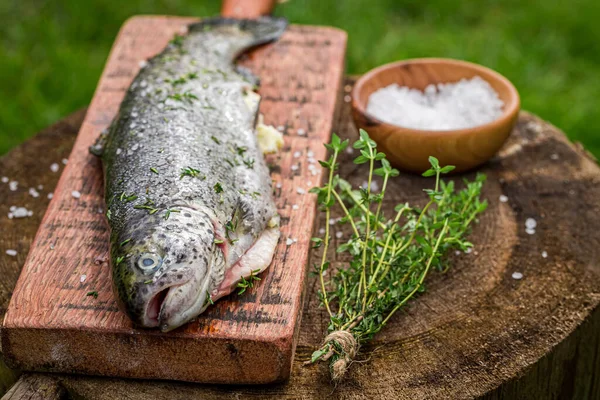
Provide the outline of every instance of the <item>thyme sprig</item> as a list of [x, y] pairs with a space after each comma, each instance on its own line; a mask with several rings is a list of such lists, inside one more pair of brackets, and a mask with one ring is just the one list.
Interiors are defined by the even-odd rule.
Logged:
[[[330, 172], [324, 186], [311, 189], [317, 196], [320, 208], [325, 214], [325, 221], [331, 220], [331, 210], [336, 205], [344, 213], [340, 223], [349, 224], [353, 235], [337, 248], [337, 253], [346, 253], [350, 261], [336, 269], [328, 272], [332, 264], [327, 257], [331, 243], [330, 224], [326, 222], [324, 238], [312, 238], [315, 247], [322, 247], [322, 256], [319, 264], [314, 267], [319, 280], [319, 297], [329, 316], [328, 336], [322, 346], [313, 353], [309, 363], [328, 360], [333, 380], [341, 379], [355, 356], [360, 345], [368, 341], [385, 326], [393, 315], [410, 300], [425, 290], [424, 283], [429, 272], [434, 269], [444, 272], [449, 268], [443, 257], [452, 248], [465, 250], [473, 245], [464, 238], [477, 215], [486, 209], [487, 202], [479, 200], [485, 176], [479, 173], [473, 182], [465, 181], [465, 188], [456, 193], [453, 181], [447, 183], [440, 179], [441, 175], [454, 170], [453, 166], [441, 166], [435, 157], [428, 158], [432, 167], [422, 175], [435, 177], [434, 189], [424, 189], [429, 200], [423, 208], [402, 204], [395, 207], [395, 215], [391, 218], [385, 216], [382, 207], [389, 179], [400, 174], [390, 164], [383, 153], [377, 151], [376, 144], [364, 130], [360, 130], [360, 137], [353, 145], [361, 154], [353, 160], [355, 164], [367, 164], [369, 173], [366, 187], [355, 190], [337, 174], [339, 154], [350, 144], [348, 140], [343, 141], [334, 134], [330, 143], [325, 145], [332, 155], [320, 164]], [[370, 189], [375, 175], [382, 178], [381, 192], [377, 194]]]

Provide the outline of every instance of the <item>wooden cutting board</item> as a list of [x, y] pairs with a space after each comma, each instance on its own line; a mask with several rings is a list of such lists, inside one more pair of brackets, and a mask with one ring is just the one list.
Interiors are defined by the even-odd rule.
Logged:
[[[74, 147], [22, 271], [6, 315], [2, 332], [2, 353], [12, 367], [21, 369], [141, 378], [178, 380], [198, 382], [252, 384], [285, 380], [289, 377], [301, 315], [302, 299], [316, 200], [307, 190], [321, 181], [321, 169], [308, 162], [307, 154], [310, 150], [318, 160], [326, 156], [322, 143], [328, 141], [343, 74], [346, 33], [329, 27], [291, 26], [278, 42], [257, 49], [241, 62], [261, 78], [261, 109], [266, 123], [281, 127], [285, 136], [285, 145], [280, 155], [270, 158], [275, 197], [282, 220], [282, 236], [272, 264], [256, 287], [240, 296], [233, 294], [216, 303], [195, 321], [171, 333], [134, 328], [127, 317], [118, 310], [111, 287], [110, 269], [106, 259], [108, 252], [108, 233], [103, 214], [103, 186], [100, 161], [88, 153], [88, 148], [115, 115], [128, 87], [138, 72], [141, 62], [161, 51], [172, 37], [196, 19], [158, 16], [140, 16], [129, 19], [122, 28], [116, 40]], [[88, 292], [98, 292], [98, 297], [88, 296]]]

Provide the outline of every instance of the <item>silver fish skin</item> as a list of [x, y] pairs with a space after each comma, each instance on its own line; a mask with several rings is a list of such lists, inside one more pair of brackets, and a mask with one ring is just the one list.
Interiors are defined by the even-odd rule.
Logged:
[[102, 158], [108, 223], [110, 230], [110, 259], [114, 290], [120, 307], [137, 326], [170, 331], [195, 318], [216, 300], [230, 293], [241, 279], [266, 269], [271, 262], [279, 236], [278, 216], [272, 196], [271, 180], [255, 134], [259, 97], [253, 90], [258, 79], [235, 66], [234, 61], [246, 49], [278, 39], [288, 25], [284, 19], [265, 17], [254, 20], [212, 19], [190, 25], [186, 36], [176, 36], [160, 54], [149, 60], [131, 85], [111, 126], [90, 150]]

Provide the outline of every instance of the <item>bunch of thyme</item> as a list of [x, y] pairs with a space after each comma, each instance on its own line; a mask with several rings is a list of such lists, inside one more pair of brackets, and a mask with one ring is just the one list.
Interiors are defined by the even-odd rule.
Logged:
[[[331, 143], [324, 146], [332, 153], [328, 160], [319, 163], [330, 172], [325, 186], [313, 188], [312, 192], [317, 194], [320, 208], [325, 214], [326, 221], [324, 238], [313, 238], [314, 247], [322, 247], [322, 259], [314, 270], [320, 281], [319, 297], [330, 318], [328, 333], [322, 346], [313, 353], [309, 363], [320, 361], [329, 362], [332, 377], [335, 382], [343, 377], [361, 345], [373, 338], [399, 309], [415, 296], [425, 290], [424, 282], [431, 269], [447, 270], [442, 257], [452, 248], [466, 250], [473, 245], [464, 238], [477, 215], [486, 209], [488, 202], [480, 200], [481, 190], [486, 177], [479, 173], [473, 182], [465, 182], [465, 189], [456, 192], [452, 181], [447, 183], [439, 179], [441, 175], [454, 170], [453, 166], [440, 166], [437, 158], [429, 157], [431, 168], [422, 175], [435, 177], [434, 189], [423, 189], [430, 200], [423, 208], [411, 207], [408, 203], [395, 206], [395, 215], [390, 219], [383, 214], [382, 205], [389, 179], [398, 175], [398, 171], [391, 167], [384, 154], [377, 151], [376, 144], [362, 129], [359, 138], [352, 146], [361, 152], [354, 160], [354, 164], [368, 164], [369, 173], [366, 187], [355, 190], [336, 174], [339, 155], [349, 144], [348, 140], [341, 141], [334, 133]], [[330, 273], [331, 279], [326, 282], [326, 272], [331, 265], [327, 258], [331, 239], [329, 222], [332, 208], [337, 205], [345, 215], [340, 222], [350, 225], [353, 233], [348, 241], [337, 248], [337, 253], [347, 253], [350, 261]], [[374, 175], [382, 177], [381, 193], [375, 194], [370, 190]]]

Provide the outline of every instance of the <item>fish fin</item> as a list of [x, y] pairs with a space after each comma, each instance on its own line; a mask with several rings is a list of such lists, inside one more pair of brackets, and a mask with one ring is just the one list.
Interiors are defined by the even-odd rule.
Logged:
[[[93, 145], [89, 147], [89, 152], [94, 155], [100, 157], [102, 157], [105, 148], [107, 143], [110, 129], [110, 127], [101, 132], [99, 136]], [[111, 126], [112, 128], [112, 123]]]
[[243, 44], [241, 48], [234, 52], [234, 58], [250, 48], [271, 42], [277, 40], [283, 33], [287, 27], [288, 23], [286, 19], [282, 18], [268, 16], [264, 16], [254, 19], [212, 18], [206, 19], [188, 26], [188, 33], [201, 32], [206, 32], [219, 29], [219, 27], [238, 26], [240, 30], [250, 33], [252, 36], [249, 42]]

